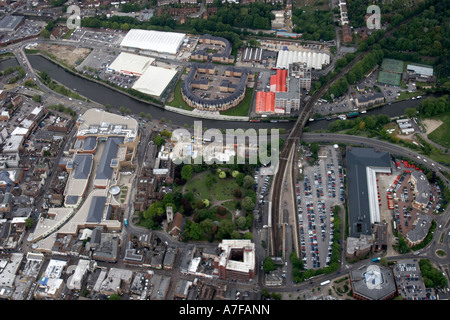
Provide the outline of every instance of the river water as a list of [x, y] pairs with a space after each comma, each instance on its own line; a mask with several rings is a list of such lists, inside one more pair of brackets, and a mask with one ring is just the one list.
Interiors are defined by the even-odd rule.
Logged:
[[150, 105], [144, 102], [139, 101], [117, 91], [79, 76], [75, 75], [54, 63], [38, 55], [27, 55], [30, 63], [35, 70], [47, 72], [51, 78], [63, 84], [71, 89], [76, 89], [77, 92], [93, 101], [97, 102], [103, 105], [109, 104], [114, 109], [118, 109], [122, 106], [126, 108], [130, 108], [133, 114], [138, 114], [141, 112], [150, 113], [154, 119], [160, 119], [163, 117], [167, 120], [171, 120], [173, 124], [183, 126], [186, 122], [190, 127], [196, 121], [202, 120], [202, 127], [223, 129], [232, 128], [240, 128], [244, 129], [251, 128], [284, 128], [288, 129], [293, 126], [293, 122], [289, 123], [259, 123], [235, 121], [212, 120], [208, 119], [196, 118], [180, 114], [165, 110], [159, 107]]
[[[232, 128], [240, 128], [244, 129], [253, 128], [282, 128], [289, 129], [293, 127], [293, 122], [285, 123], [262, 123], [231, 121], [226, 121], [195, 118], [172, 112], [163, 109], [134, 99], [126, 95], [102, 85], [73, 74], [54, 63], [38, 55], [27, 55], [28, 59], [35, 70], [47, 72], [51, 78], [78, 92], [91, 100], [104, 105], [109, 104], [112, 108], [117, 110], [122, 106], [126, 108], [130, 108], [135, 115], [141, 112], [150, 113], [154, 119], [160, 119], [163, 117], [167, 120], [171, 120], [173, 124], [182, 126], [186, 123], [190, 127], [195, 121], [202, 120], [202, 127], [223, 129]], [[404, 114], [405, 109], [411, 107], [417, 107], [420, 103], [422, 99], [398, 101], [397, 102], [367, 111], [367, 113], [360, 116], [369, 115], [377, 116], [380, 114], [384, 114], [390, 117], [400, 116]], [[332, 121], [322, 120], [306, 123], [310, 130], [325, 130]], [[0, 60], [0, 70], [17, 65], [17, 61], [14, 59]]]

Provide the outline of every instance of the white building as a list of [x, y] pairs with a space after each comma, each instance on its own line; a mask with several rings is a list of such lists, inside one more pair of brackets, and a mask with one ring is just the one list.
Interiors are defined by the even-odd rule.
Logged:
[[108, 68], [108, 71], [113, 72], [129, 75], [141, 76], [145, 72], [149, 66], [153, 64], [155, 60], [154, 58], [142, 56], [125, 52], [122, 52], [111, 64]]
[[161, 97], [164, 93], [166, 89], [174, 78], [178, 71], [172, 69], [168, 69], [154, 66], [148, 66], [147, 70], [144, 73], [134, 84], [131, 88], [149, 95], [157, 97]]
[[291, 51], [285, 50], [287, 51], [281, 50], [283, 51], [279, 51], [277, 61], [276, 68], [285, 69], [289, 69], [289, 65], [293, 63], [301, 62], [306, 63], [308, 68], [313, 68], [317, 70], [321, 70], [324, 65], [330, 64], [330, 55], [323, 53], [314, 52], [296, 51]]
[[157, 52], [161, 53], [176, 54], [183, 41], [186, 35], [182, 33], [169, 32], [165, 32], [150, 30], [135, 29], [131, 29], [127, 34], [122, 41], [120, 45], [122, 47]]

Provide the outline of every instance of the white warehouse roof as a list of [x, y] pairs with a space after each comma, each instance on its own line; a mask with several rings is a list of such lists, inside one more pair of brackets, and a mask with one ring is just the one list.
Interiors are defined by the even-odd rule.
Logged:
[[323, 66], [330, 63], [330, 56], [325, 53], [308, 52], [298, 51], [279, 51], [277, 61], [276, 68], [283, 68], [288, 69], [290, 64], [298, 62], [302, 62], [307, 63], [307, 67], [320, 70]]
[[163, 32], [151, 30], [131, 29], [124, 38], [121, 43], [121, 47], [127, 47], [136, 48], [158, 52], [163, 53], [176, 54], [186, 35], [182, 33], [168, 32]]
[[150, 66], [155, 60], [154, 58], [142, 56], [130, 53], [122, 52], [111, 64], [108, 68], [108, 70], [127, 74], [132, 74], [140, 76], [144, 73], [148, 66]]
[[413, 72], [422, 76], [426, 76], [429, 77], [433, 76], [433, 69], [432, 67], [428, 67], [410, 64], [407, 65], [407, 70], [411, 72]]
[[159, 97], [164, 91], [168, 85], [174, 77], [178, 71], [175, 70], [152, 66], [149, 66], [142, 76], [135, 82], [131, 88], [150, 95]]

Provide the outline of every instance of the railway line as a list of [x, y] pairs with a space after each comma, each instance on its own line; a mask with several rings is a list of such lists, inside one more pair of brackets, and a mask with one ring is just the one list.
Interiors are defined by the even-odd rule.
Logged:
[[[280, 154], [277, 171], [272, 184], [271, 212], [268, 217], [271, 217], [271, 230], [270, 247], [272, 256], [280, 257], [282, 253], [282, 240], [280, 236], [280, 229], [283, 211], [281, 207], [281, 203], [282, 185], [285, 173], [288, 168], [292, 171], [293, 167], [289, 165], [289, 157], [291, 150], [297, 150], [299, 141], [300, 141], [303, 129], [309, 119], [314, 105], [319, 98], [323, 96], [329, 88], [332, 85], [350, 70], [353, 66], [364, 58], [370, 51], [370, 47], [360, 54], [329, 81], [311, 96], [310, 100], [306, 103], [291, 131], [285, 144], [283, 149]], [[423, 11], [419, 11], [409, 17], [393, 28], [385, 32], [376, 42], [393, 34], [398, 28], [406, 23]]]
[[272, 219], [271, 224], [271, 248], [272, 256], [280, 256], [282, 253], [282, 244], [283, 242], [280, 235], [281, 231], [279, 222], [283, 220], [282, 218], [283, 211], [281, 207], [282, 184], [287, 170], [293, 170], [292, 163], [289, 165], [289, 155], [297, 150], [304, 126], [309, 119], [311, 112], [316, 101], [325, 94], [329, 87], [342, 77], [345, 74], [370, 51], [365, 51], [358, 56], [345, 67], [326, 84], [313, 94], [310, 99], [305, 105], [289, 135], [286, 143], [280, 154], [278, 166], [278, 169], [274, 177], [274, 181], [272, 185], [272, 210], [271, 215]]

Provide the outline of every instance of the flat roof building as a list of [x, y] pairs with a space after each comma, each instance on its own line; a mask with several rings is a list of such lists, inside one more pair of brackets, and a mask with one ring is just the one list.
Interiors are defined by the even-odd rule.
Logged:
[[370, 265], [366, 268], [354, 270], [350, 272], [350, 279], [353, 295], [354, 298], [360, 300], [387, 300], [391, 299], [396, 295], [397, 291], [393, 274], [391, 270], [380, 265]]
[[146, 70], [138, 80], [134, 84], [131, 88], [144, 93], [152, 96], [159, 97], [164, 96], [166, 91], [174, 80], [177, 73], [176, 70], [153, 66], [148, 66]]
[[23, 23], [25, 19], [24, 16], [6, 15], [0, 20], [0, 32], [11, 32], [17, 30], [18, 27]]
[[248, 240], [222, 240], [218, 247], [223, 251], [215, 262], [215, 268], [217, 266], [219, 278], [224, 280], [231, 279], [247, 281], [254, 279], [255, 275], [255, 244]]
[[288, 69], [290, 64], [298, 62], [303, 62], [307, 64], [308, 68], [313, 68], [317, 70], [321, 70], [324, 65], [330, 64], [330, 55], [325, 53], [312, 52], [298, 51], [294, 51], [282, 50], [278, 52], [278, 56], [276, 66], [276, 68], [283, 69], [281, 68]]
[[275, 98], [276, 94], [277, 93], [273, 92], [258, 91], [256, 97], [255, 112], [259, 114], [271, 114], [275, 112]]
[[348, 148], [346, 153], [347, 165], [348, 193], [349, 197], [348, 202], [350, 232], [348, 236], [358, 238], [362, 235], [372, 235], [372, 224], [380, 221], [379, 204], [377, 190], [376, 173], [391, 173], [391, 166], [389, 153], [376, 151], [370, 148]]
[[154, 58], [142, 56], [125, 52], [121, 52], [118, 57], [114, 60], [108, 68], [108, 71], [124, 74], [130, 75], [141, 76], [146, 71], [149, 66], [153, 64], [155, 60]]
[[120, 45], [122, 47], [137, 49], [162, 53], [176, 54], [186, 35], [182, 33], [168, 32], [164, 32], [152, 30], [132, 29], [131, 28], [123, 39]]

